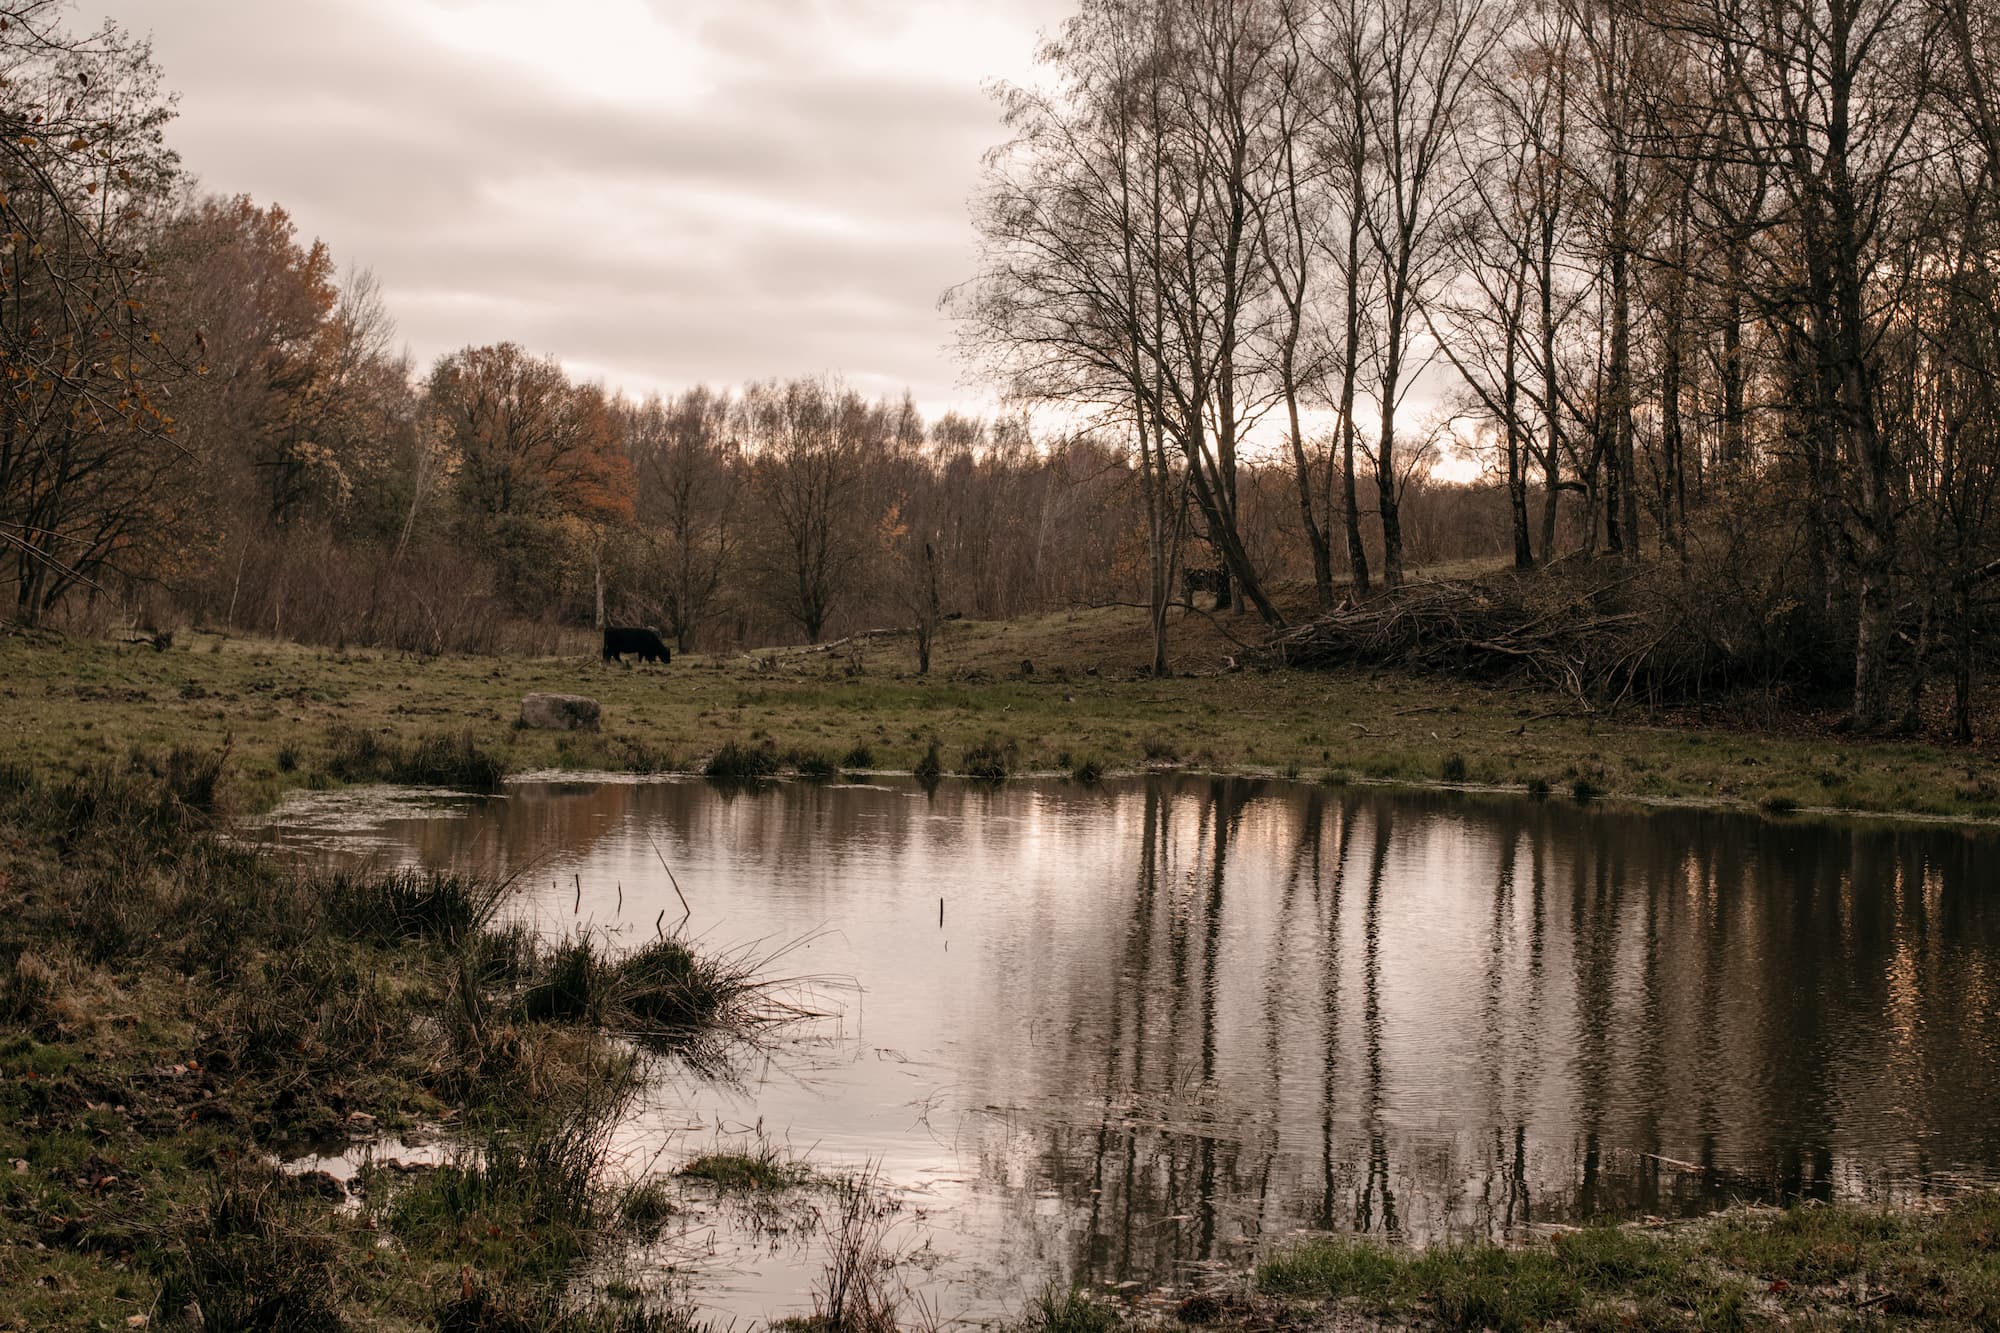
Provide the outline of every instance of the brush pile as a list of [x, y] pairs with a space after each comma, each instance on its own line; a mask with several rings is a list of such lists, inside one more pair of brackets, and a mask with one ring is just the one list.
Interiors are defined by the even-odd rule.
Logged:
[[1278, 633], [1258, 653], [1268, 665], [1296, 667], [1389, 666], [1486, 682], [1519, 681], [1572, 696], [1587, 712], [1640, 700], [1652, 706], [1692, 702], [1722, 691], [1802, 682], [1814, 674], [1823, 633], [1799, 613], [1801, 608], [1769, 589], [1704, 587], [1685, 570], [1601, 562], [1524, 573], [1508, 572], [1475, 579], [1416, 583], [1364, 600], [1350, 600], [1314, 620]]

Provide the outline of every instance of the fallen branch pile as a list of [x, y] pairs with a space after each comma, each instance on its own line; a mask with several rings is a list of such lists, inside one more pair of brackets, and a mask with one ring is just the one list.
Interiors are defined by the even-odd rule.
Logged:
[[1349, 600], [1327, 614], [1277, 634], [1258, 651], [1265, 664], [1310, 668], [1382, 664], [1485, 681], [1520, 680], [1561, 691], [1588, 709], [1616, 706], [1637, 697], [1656, 703], [1690, 700], [1709, 690], [1747, 683], [1771, 667], [1770, 644], [1729, 633], [1684, 581], [1659, 573], [1602, 565], [1576, 569], [1413, 584], [1364, 600]]

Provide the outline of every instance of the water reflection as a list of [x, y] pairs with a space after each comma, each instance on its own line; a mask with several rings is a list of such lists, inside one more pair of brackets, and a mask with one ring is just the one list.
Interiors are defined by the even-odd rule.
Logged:
[[[1019, 1293], [1054, 1267], [1103, 1283], [1167, 1281], [1188, 1264], [1242, 1261], [1262, 1242], [1315, 1228], [1415, 1239], [1511, 1236], [1538, 1222], [1701, 1211], [1735, 1198], [1893, 1194], [2000, 1169], [2000, 1012], [1993, 987], [2000, 960], [2000, 847], [1990, 833], [1771, 822], [1716, 813], [1603, 811], [1546, 803], [1223, 779], [1157, 778], [1089, 790], [1048, 783], [990, 789], [784, 786], [731, 798], [698, 784], [534, 783], [453, 817], [389, 817], [342, 833], [394, 858], [514, 872], [534, 887], [523, 908], [555, 931], [586, 922], [650, 934], [657, 912], [681, 913], [658, 859], [668, 858], [694, 906], [694, 927], [719, 944], [811, 938], [793, 960], [859, 983], [855, 1009], [742, 1089], [692, 1088], [660, 1125], [756, 1120], [832, 1162], [876, 1159], [921, 1202], [952, 1255], [938, 1277], [989, 1295]], [[715, 1307], [758, 1318], [804, 1302], [813, 1264], [758, 1253], [723, 1274]]]

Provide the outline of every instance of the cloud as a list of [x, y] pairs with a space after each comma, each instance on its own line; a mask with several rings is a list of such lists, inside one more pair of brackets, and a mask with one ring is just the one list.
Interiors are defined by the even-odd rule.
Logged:
[[868, 390], [909, 388], [936, 410], [962, 395], [938, 294], [971, 272], [974, 242], [966, 211], [981, 155], [1003, 132], [982, 81], [1026, 76], [1038, 29], [1061, 22], [1070, 0], [640, 0], [285, 0], [180, 0], [169, 8], [139, 0], [83, 0], [79, 23], [105, 15], [155, 37], [156, 57], [182, 101], [173, 141], [208, 189], [283, 203], [306, 233], [326, 239], [340, 261], [372, 268], [420, 363], [467, 344], [512, 339], [629, 391], [835, 370]]

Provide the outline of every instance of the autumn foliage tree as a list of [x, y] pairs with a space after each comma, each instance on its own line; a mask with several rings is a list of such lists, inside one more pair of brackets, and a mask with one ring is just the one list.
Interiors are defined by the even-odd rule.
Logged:
[[108, 572], [145, 577], [174, 566], [183, 534], [176, 486], [189, 475], [165, 388], [183, 374], [154, 309], [157, 283], [148, 259], [149, 224], [177, 178], [178, 164], [162, 135], [170, 116], [147, 45], [108, 27], [86, 40], [67, 36], [56, 25], [60, 7], [48, 2], [9, 5], [0, 28], [0, 355], [0, 557], [12, 575], [14, 616], [32, 624], [76, 588], [95, 589]]
[[513, 343], [463, 349], [438, 362], [425, 385], [425, 409], [448, 452], [465, 541], [498, 564], [506, 594], [524, 602], [551, 595], [550, 570], [562, 567], [564, 530], [631, 516], [632, 476], [629, 456], [622, 448], [611, 407], [600, 388], [572, 384], [556, 361], [532, 355]]

